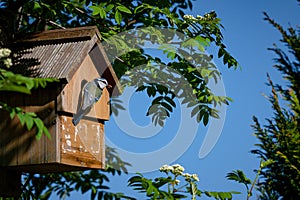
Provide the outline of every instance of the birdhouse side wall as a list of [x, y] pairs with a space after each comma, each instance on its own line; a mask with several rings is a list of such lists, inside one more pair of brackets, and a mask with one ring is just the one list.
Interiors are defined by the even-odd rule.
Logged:
[[[1, 111], [2, 113], [0, 115], [3, 120], [0, 125], [1, 134], [0, 135], [0, 166], [8, 166], [15, 167], [31, 165], [51, 163], [55, 163], [59, 161], [58, 141], [56, 118], [57, 116], [55, 112], [55, 101], [52, 101], [42, 106], [28, 106], [21, 108], [27, 112], [33, 112], [37, 113], [39, 117], [43, 120], [44, 124], [47, 128], [51, 136], [50, 140], [43, 134], [41, 138], [37, 141], [36, 136], [37, 131], [35, 127], [32, 130], [28, 131], [26, 127], [21, 125], [20, 121], [16, 116], [12, 119], [10, 118], [8, 113]], [[25, 167], [25, 171], [31, 171], [30, 167]]]

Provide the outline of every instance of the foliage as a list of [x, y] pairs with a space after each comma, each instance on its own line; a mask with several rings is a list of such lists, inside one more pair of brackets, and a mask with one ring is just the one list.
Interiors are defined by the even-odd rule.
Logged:
[[[235, 170], [227, 174], [227, 176], [226, 176], [228, 180], [236, 181], [237, 182], [244, 185], [246, 187], [247, 197], [246, 199], [249, 200], [252, 195], [253, 195], [252, 192], [254, 188], [257, 183], [257, 181], [261, 172], [263, 168], [267, 167], [270, 164], [274, 162], [272, 160], [268, 160], [266, 161], [262, 161], [261, 160], [259, 169], [256, 172], [256, 176], [254, 180], [252, 181], [248, 178], [246, 176], [242, 170]], [[251, 187], [248, 186], [250, 185]]]
[[[130, 164], [122, 161], [118, 156], [115, 149], [110, 147], [106, 147], [106, 170], [95, 170], [71, 172], [40, 174], [25, 173], [23, 174], [22, 199], [49, 199], [52, 194], [54, 193], [61, 199], [68, 197], [74, 192], [78, 191], [84, 194], [88, 192], [90, 193], [90, 199], [122, 199], [120, 198], [129, 199], [134, 199], [131, 197], [127, 196], [122, 193], [113, 193], [109, 191], [110, 188], [106, 185], [109, 181], [108, 174], [117, 174], [121, 175], [121, 171], [126, 172], [126, 167], [130, 166]], [[105, 171], [107, 175], [104, 173]]]
[[[193, 5], [191, 0], [167, 0], [155, 1], [149, 0], [125, 1], [73, 0], [69, 1], [63, 0], [52, 1], [48, 0], [5, 0], [0, 2], [0, 45], [4, 47], [14, 46], [15, 42], [23, 38], [28, 34], [49, 29], [96, 25], [105, 41], [110, 45], [106, 45], [108, 57], [118, 55], [110, 60], [119, 78], [141, 65], [155, 66], [157, 70], [147, 72], [149, 77], [154, 77], [156, 71], [163, 71], [160, 66], [167, 66], [181, 75], [188, 83], [195, 98], [189, 98], [183, 93], [171, 90], [165, 85], [150, 83], [146, 81], [139, 85], [139, 81], [128, 83], [139, 91], [146, 91], [149, 97], [154, 99], [148, 110], [148, 115], [152, 117], [155, 124], [163, 125], [165, 120], [175, 108], [174, 97], [182, 99], [181, 103], [193, 108], [191, 116], [195, 116], [197, 121], [208, 125], [209, 117], [218, 117], [217, 109], [213, 108], [217, 105], [228, 104], [231, 98], [214, 95], [208, 87], [208, 80], [219, 81], [220, 75], [216, 67], [212, 62], [213, 55], [206, 55], [204, 51], [210, 46], [217, 48], [217, 57], [223, 60], [224, 65], [235, 68], [239, 67], [237, 61], [229, 54], [223, 41], [223, 36], [221, 32], [222, 24], [214, 11], [194, 17], [184, 13], [188, 9], [192, 9]], [[39, 175], [25, 174], [23, 188], [23, 198], [40, 198], [47, 199], [54, 191], [61, 197], [68, 196], [72, 191], [77, 190], [83, 193], [91, 190], [91, 198], [98, 197], [98, 199], [118, 199], [123, 195], [104, 192], [108, 187], [103, 185], [104, 181], [108, 181], [107, 177], [100, 171]], [[2, 77], [2, 86], [18, 92], [28, 93], [34, 88], [52, 80], [38, 79], [31, 79], [14, 73], [14, 69], [8, 70], [1, 71]], [[152, 55], [139, 48], [132, 47], [135, 38], [142, 39], [147, 39], [144, 43], [149, 42], [159, 44], [162, 52], [166, 55], [167, 59], [163, 60], [156, 55]], [[32, 128], [32, 121], [39, 128], [38, 118], [33, 113], [24, 113], [21, 109], [7, 106], [7, 111], [14, 113], [28, 128]], [[121, 33], [137, 28], [146, 28], [140, 34], [130, 40], [125, 40]], [[207, 192], [202, 191], [208, 196], [223, 198], [231, 198], [230, 193]], [[190, 180], [188, 192], [199, 195], [201, 191], [197, 189], [194, 182]], [[156, 28], [166, 28], [182, 34], [181, 36], [177, 34], [165, 35]], [[124, 170], [124, 166], [116, 169], [117, 164], [106, 171], [114, 173]], [[119, 101], [115, 100], [114, 113], [123, 108]], [[166, 45], [170, 41], [174, 42], [178, 36], [182, 42], [178, 44]], [[117, 49], [118, 53], [110, 54], [112, 49]], [[113, 161], [123, 163], [115, 157]], [[2, 104], [2, 110], [7, 104]], [[124, 49], [129, 51], [123, 54]], [[22, 67], [22, 63], [18, 64]]]
[[[171, 166], [165, 165], [160, 168], [160, 172], [166, 173], [167, 177], [158, 177], [153, 180], [151, 179], [145, 178], [142, 174], [138, 174], [130, 178], [127, 184], [132, 187], [136, 190], [145, 194], [150, 199], [179, 199], [190, 198], [193, 200], [195, 200], [197, 196], [200, 197], [204, 194], [208, 197], [212, 197], [216, 199], [224, 200], [228, 199], [232, 199], [232, 194], [239, 194], [239, 192], [216, 192], [202, 191], [198, 189], [197, 182], [199, 182], [198, 174], [183, 173], [184, 169], [180, 164], [175, 164]], [[184, 181], [183, 185], [180, 183]]]
[[251, 152], [256, 154], [264, 161], [271, 160], [270, 164], [261, 170], [258, 186], [261, 193], [260, 199], [300, 199], [300, 140], [300, 106], [299, 102], [300, 98], [300, 41], [299, 29], [297, 30], [290, 27], [287, 31], [273, 20], [265, 13], [265, 19], [269, 22], [281, 33], [282, 37], [281, 41], [288, 49], [288, 54], [284, 51], [276, 46], [270, 49], [277, 55], [275, 68], [283, 74], [283, 78], [287, 81], [287, 88], [277, 84], [274, 84], [268, 75], [268, 84], [272, 90], [269, 100], [274, 111], [273, 117], [267, 119], [267, 125], [261, 125], [256, 117], [253, 118], [255, 135], [259, 140], [257, 148]]
[[[126, 71], [130, 71], [138, 65], [148, 64], [155, 65], [155, 64], [167, 66], [179, 72], [189, 83], [194, 92], [197, 102], [187, 101], [187, 105], [194, 108], [193, 114], [198, 122], [202, 121], [206, 125], [210, 117], [218, 117], [217, 110], [213, 107], [217, 104], [227, 104], [231, 99], [227, 97], [223, 97], [214, 95], [207, 86], [208, 80], [212, 78], [217, 81], [220, 75], [211, 61], [212, 57], [207, 55], [203, 52], [207, 46], [214, 45], [218, 50], [218, 55], [229, 68], [238, 66], [237, 61], [227, 52], [221, 31], [222, 26], [215, 12], [211, 12], [203, 15], [195, 17], [184, 14], [185, 9], [192, 9], [192, 0], [185, 0], [175, 1], [171, 0], [166, 0], [158, 2], [152, 1], [103, 1], [77, 0], [69, 1], [61, 0], [53, 2], [48, 0], [38, 1], [17, 1], [5, 0], [0, 4], [1, 14], [1, 43], [8, 45], [19, 39], [24, 37], [24, 34], [48, 29], [74, 27], [92, 25], [96, 25], [100, 31], [104, 41], [110, 40], [107, 49], [108, 57], [110, 53], [109, 45], [116, 45], [112, 47], [122, 50], [130, 48], [130, 40], [124, 40], [124, 38], [116, 37], [117, 34], [125, 32], [131, 29], [135, 29], [143, 27], [163, 28], [173, 29], [188, 37], [188, 39], [179, 38], [183, 43], [179, 45], [178, 50], [172, 51], [162, 44], [162, 49], [169, 59], [168, 62], [162, 62], [158, 56], [145, 53], [143, 49], [135, 49], [120, 56], [116, 59], [111, 60], [117, 75], [120, 77], [124, 75]], [[175, 107], [174, 100], [171, 99], [169, 104], [164, 101], [155, 101], [160, 95], [154, 96], [160, 90], [144, 82], [144, 86], [152, 89], [152, 93], [147, 93], [149, 96], [154, 98], [152, 103], [149, 108], [154, 113], [148, 113], [156, 124], [163, 125], [165, 120]], [[161, 31], [157, 30], [151, 34], [151, 28], [147, 31], [138, 36], [138, 38], [147, 39], [149, 35], [148, 41], [153, 42], [161, 40], [166, 44], [179, 36], [177, 35], [165, 35]], [[130, 85], [135, 87], [140, 91], [138, 85]], [[153, 107], [154, 104], [158, 104], [158, 107]], [[191, 59], [189, 55], [194, 55]]]
[[77, 191], [81, 192], [83, 194], [90, 191], [90, 199], [116, 199], [125, 198], [132, 199], [131, 197], [127, 197], [122, 193], [113, 193], [108, 191], [109, 187], [104, 183], [109, 181], [109, 178], [102, 172], [98, 170], [89, 170], [91, 171], [79, 172], [71, 172], [55, 173], [51, 173], [43, 175], [33, 174], [25, 174], [24, 179], [25, 183], [28, 183], [28, 186], [23, 190], [22, 195], [22, 199], [48, 199], [54, 191], [60, 199], [63, 199], [70, 196], [72, 192]]

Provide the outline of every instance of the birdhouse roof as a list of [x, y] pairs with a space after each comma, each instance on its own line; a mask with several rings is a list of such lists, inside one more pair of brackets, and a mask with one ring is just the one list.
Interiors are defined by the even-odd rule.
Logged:
[[[31, 35], [22, 40], [17, 43], [18, 55], [22, 60], [22, 62], [27, 61], [29, 70], [30, 73], [26, 74], [27, 76], [44, 78], [56, 78], [66, 82], [70, 81], [85, 58], [89, 54], [100, 54], [95, 56], [102, 56], [102, 60], [105, 60], [106, 63], [101, 63], [102, 67], [105, 67], [101, 73], [108, 81], [112, 85], [118, 85], [117, 77], [109, 61], [101, 44], [101, 36], [96, 26], [88, 26], [90, 27], [85, 27], [51, 30], [42, 32]], [[98, 49], [92, 52], [96, 48]]]

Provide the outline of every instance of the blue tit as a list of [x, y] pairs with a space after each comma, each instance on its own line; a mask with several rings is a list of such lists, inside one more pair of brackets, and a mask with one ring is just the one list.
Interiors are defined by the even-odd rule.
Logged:
[[72, 121], [75, 126], [79, 123], [82, 117], [90, 111], [93, 106], [100, 98], [102, 94], [103, 89], [108, 86], [108, 83], [106, 79], [102, 78], [97, 78], [87, 83], [86, 83], [83, 88], [81, 92], [81, 96], [82, 102], [78, 111], [73, 117]]

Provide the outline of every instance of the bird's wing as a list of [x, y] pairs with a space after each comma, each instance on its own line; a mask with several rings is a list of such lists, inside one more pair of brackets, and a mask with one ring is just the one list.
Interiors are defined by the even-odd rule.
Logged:
[[82, 110], [84, 110], [90, 107], [99, 100], [100, 97], [102, 93], [102, 89], [101, 91], [94, 82], [91, 82], [87, 83], [82, 92], [83, 92], [83, 99]]

